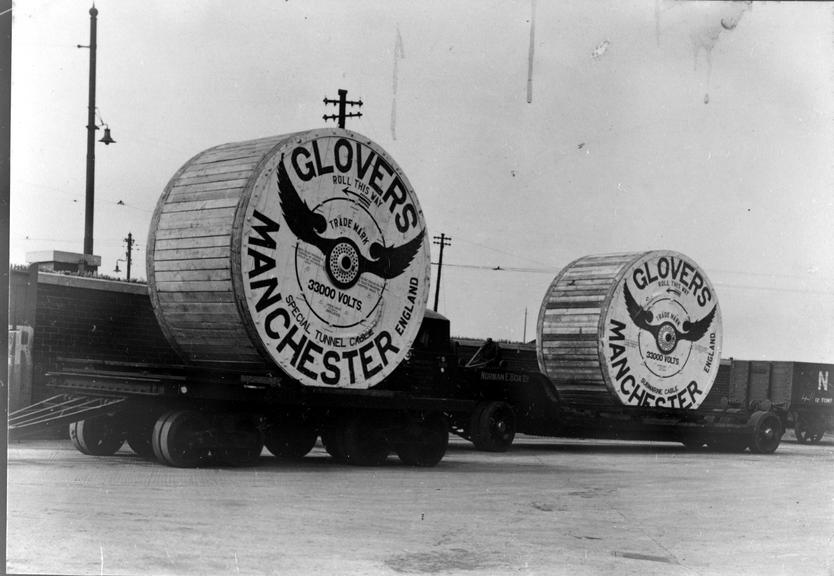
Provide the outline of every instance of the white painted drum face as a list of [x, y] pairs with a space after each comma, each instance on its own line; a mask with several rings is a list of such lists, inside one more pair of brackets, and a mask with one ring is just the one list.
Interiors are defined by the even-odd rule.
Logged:
[[603, 317], [601, 348], [600, 352], [606, 384], [625, 405], [693, 409], [699, 408], [711, 388], [719, 367], [722, 338], [721, 315], [714, 288], [705, 274], [690, 258], [674, 252], [650, 252], [628, 266], [615, 288]]
[[241, 277], [244, 287], [246, 311], [267, 353], [284, 371], [306, 385], [362, 389], [377, 385], [405, 358], [421, 324], [428, 294], [430, 270], [428, 235], [418, 200], [403, 173], [381, 148], [359, 135], [346, 131], [321, 130], [306, 133], [285, 143], [262, 165], [246, 210], [241, 243]]

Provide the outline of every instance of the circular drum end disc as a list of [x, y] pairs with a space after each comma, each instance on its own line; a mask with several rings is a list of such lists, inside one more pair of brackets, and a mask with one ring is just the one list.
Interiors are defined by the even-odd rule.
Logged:
[[599, 326], [600, 340], [599, 354], [606, 386], [626, 405], [686, 409], [697, 409], [710, 391], [719, 367], [722, 341], [721, 314], [715, 291], [706, 274], [689, 257], [670, 251], [647, 252], [625, 267], [608, 298]]
[[378, 145], [347, 130], [319, 130], [299, 134], [278, 147], [261, 164], [242, 218], [239, 273], [246, 315], [262, 349], [282, 370], [305, 385], [368, 389], [387, 377], [406, 356], [421, 324], [429, 290], [430, 266], [428, 232], [415, 194], [402, 171]]

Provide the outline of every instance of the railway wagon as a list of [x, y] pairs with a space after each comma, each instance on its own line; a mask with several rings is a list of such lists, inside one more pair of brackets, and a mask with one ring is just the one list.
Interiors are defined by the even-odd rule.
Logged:
[[829, 383], [829, 376], [834, 370], [831, 364], [782, 361], [751, 361], [732, 358], [723, 365], [728, 385], [727, 396], [731, 405], [746, 407], [750, 409], [772, 409], [780, 415], [785, 426], [793, 426], [795, 436], [800, 443], [817, 443], [821, 441], [825, 433], [834, 427], [834, 392]]

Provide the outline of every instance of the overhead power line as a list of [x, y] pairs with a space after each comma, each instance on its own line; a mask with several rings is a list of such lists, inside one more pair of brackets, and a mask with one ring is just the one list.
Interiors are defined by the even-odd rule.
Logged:
[[[507, 266], [495, 265], [497, 266], [467, 264], [443, 263], [444, 267], [460, 268], [464, 269], [481, 270], [491, 272], [503, 272], [526, 273], [555, 275], [562, 269], [557, 267], [551, 268], [531, 268]], [[819, 290], [804, 288], [776, 287], [777, 286], [759, 286], [713, 281], [713, 285], [723, 288], [742, 290], [749, 290], [826, 295], [834, 295], [834, 290]], [[438, 266], [438, 263], [432, 262], [432, 265]]]
[[[499, 265], [495, 266], [481, 265], [459, 264], [444, 263], [443, 266], [470, 269], [477, 269], [491, 271], [501, 271], [529, 273], [556, 274], [561, 268], [529, 268], [519, 267], [503, 266]], [[433, 262], [432, 265], [439, 265]]]
[[499, 253], [519, 259], [528, 261], [534, 263], [541, 264], [546, 266], [546, 264], [540, 261], [532, 259], [522, 255], [497, 248], [484, 244], [464, 239], [458, 237], [457, 240], [464, 243], [476, 246], [492, 251]]

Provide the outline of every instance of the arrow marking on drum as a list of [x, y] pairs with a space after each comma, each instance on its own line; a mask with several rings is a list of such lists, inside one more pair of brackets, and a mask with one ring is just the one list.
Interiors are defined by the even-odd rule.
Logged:
[[347, 197], [353, 196], [357, 198], [361, 205], [365, 207], [366, 209], [370, 207], [372, 201], [368, 198], [350, 190], [349, 187], [345, 187], [341, 190]]

